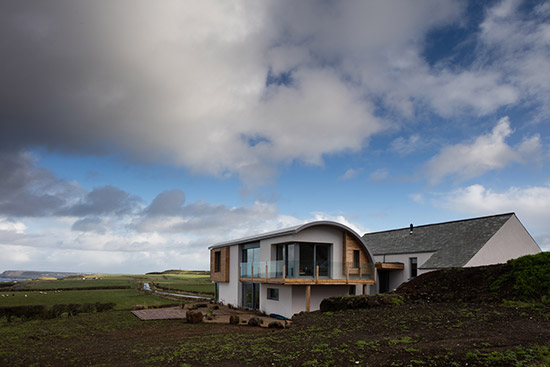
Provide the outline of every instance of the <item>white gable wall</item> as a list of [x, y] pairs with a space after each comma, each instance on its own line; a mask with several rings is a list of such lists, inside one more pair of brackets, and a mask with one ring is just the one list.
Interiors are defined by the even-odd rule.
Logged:
[[536, 254], [542, 251], [514, 214], [509, 219], [477, 253], [465, 265], [465, 267], [470, 267], [488, 265], [493, 264], [504, 263], [508, 260], [531, 254]]

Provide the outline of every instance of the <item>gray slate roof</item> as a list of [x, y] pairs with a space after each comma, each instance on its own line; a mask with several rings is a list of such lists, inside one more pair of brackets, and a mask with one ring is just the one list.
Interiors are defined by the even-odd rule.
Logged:
[[454, 267], [463, 267], [515, 213], [507, 213], [498, 215], [448, 222], [418, 226], [415, 226], [412, 235], [409, 227], [400, 229], [364, 234], [363, 239], [374, 255], [432, 252], [436, 252], [420, 267], [426, 269], [432, 269]]

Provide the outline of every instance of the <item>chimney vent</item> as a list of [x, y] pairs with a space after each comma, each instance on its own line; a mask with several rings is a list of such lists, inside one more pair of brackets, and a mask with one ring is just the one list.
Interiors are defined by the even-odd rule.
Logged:
[[410, 225], [410, 234], [413, 234], [413, 227], [414, 229], [412, 222]]

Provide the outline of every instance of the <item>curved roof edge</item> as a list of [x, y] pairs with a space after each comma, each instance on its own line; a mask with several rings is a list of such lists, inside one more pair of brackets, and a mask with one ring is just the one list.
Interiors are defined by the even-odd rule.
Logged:
[[353, 236], [365, 249], [374, 262], [374, 256], [366, 244], [363, 238], [359, 234], [349, 227], [341, 223], [330, 221], [314, 221], [299, 225], [251, 236], [241, 238], [229, 241], [221, 242], [208, 247], [210, 249], [218, 248], [255, 242], [266, 239], [288, 235], [296, 234], [308, 228], [319, 226], [326, 226], [335, 227], [344, 230]]

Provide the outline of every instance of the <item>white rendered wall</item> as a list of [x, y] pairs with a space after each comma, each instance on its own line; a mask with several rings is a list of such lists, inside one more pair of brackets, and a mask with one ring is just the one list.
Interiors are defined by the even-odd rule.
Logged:
[[504, 263], [509, 260], [526, 255], [539, 253], [542, 251], [520, 222], [514, 214], [478, 252], [464, 267], [480, 266], [493, 264]]
[[229, 253], [230, 262], [229, 269], [229, 283], [222, 282], [218, 283], [219, 287], [219, 302], [225, 304], [231, 304], [235, 306], [240, 306], [239, 267], [239, 246], [234, 246], [230, 246]]
[[[310, 302], [310, 311], [318, 310], [323, 299], [335, 296], [344, 296], [349, 295], [349, 285], [311, 285]], [[285, 315], [283, 316], [289, 317], [293, 314], [306, 310], [306, 290], [307, 286], [296, 286], [292, 286], [292, 314], [289, 316]]]
[[345, 296], [349, 295], [350, 285], [336, 285], [332, 286], [319, 285], [315, 286], [311, 286], [310, 311], [320, 310], [320, 303], [326, 298], [337, 296]]
[[[260, 311], [262, 311], [269, 315], [269, 314], [273, 313], [281, 315], [289, 318], [293, 315], [292, 308], [292, 287], [290, 286], [279, 285], [269, 284], [260, 284]], [[267, 288], [274, 288], [279, 289], [279, 300], [273, 300], [267, 299]]]

